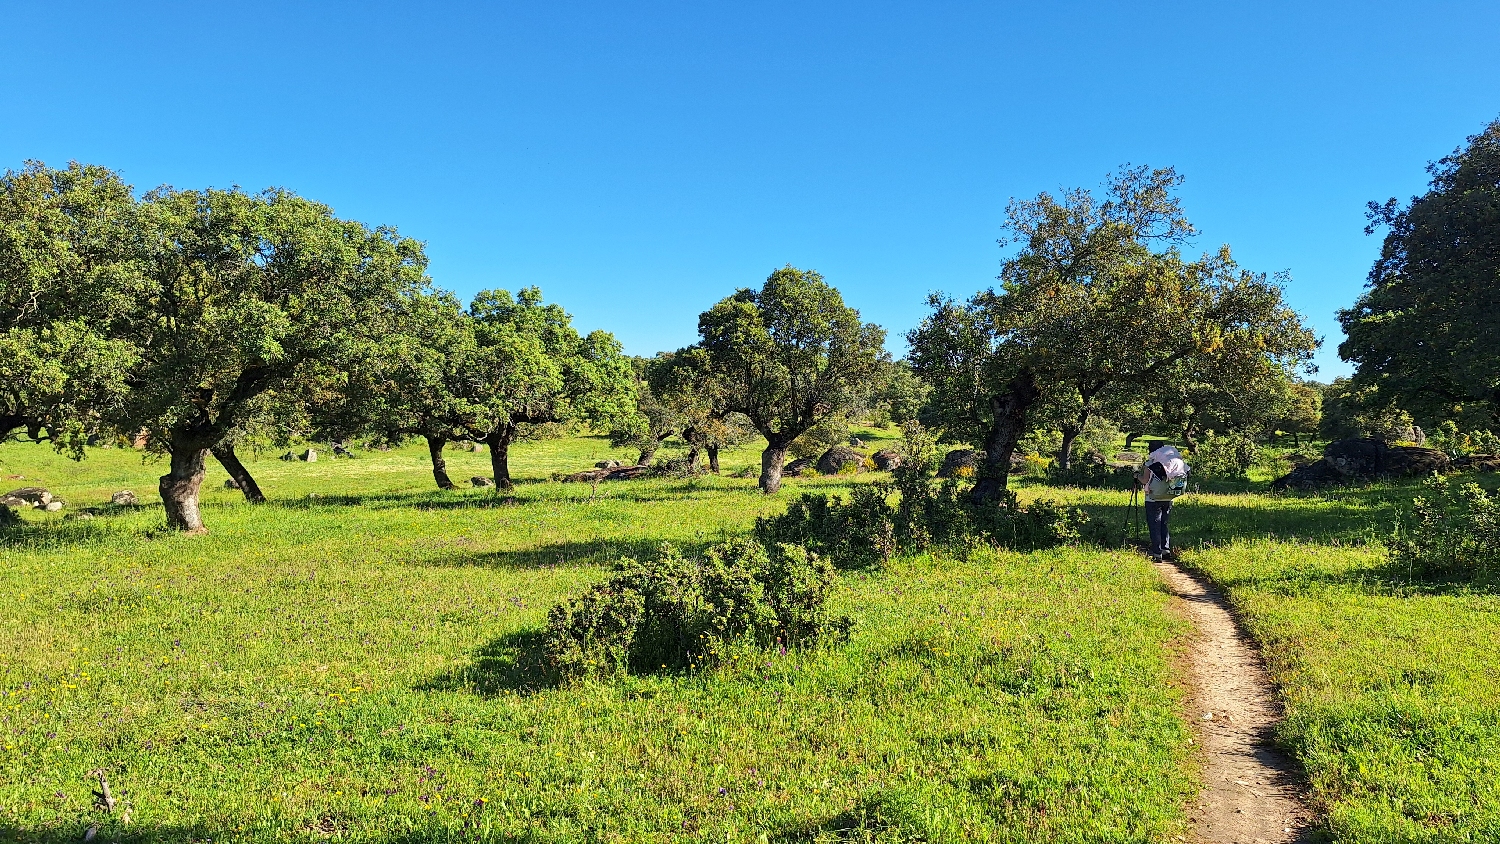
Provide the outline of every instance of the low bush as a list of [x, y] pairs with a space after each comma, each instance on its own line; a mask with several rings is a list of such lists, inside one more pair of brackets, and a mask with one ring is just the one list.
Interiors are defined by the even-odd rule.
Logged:
[[1455, 484], [1441, 478], [1435, 477], [1425, 482], [1426, 494], [1414, 498], [1412, 509], [1398, 524], [1397, 535], [1391, 546], [1392, 563], [1415, 576], [1467, 579], [1500, 572], [1500, 499], [1474, 483]]
[[549, 666], [564, 678], [709, 667], [723, 659], [734, 645], [747, 641], [762, 646], [796, 647], [824, 638], [846, 636], [851, 624], [847, 618], [829, 618], [825, 603], [833, 581], [833, 568], [818, 556], [794, 545], [765, 546], [742, 538], [711, 547], [699, 558], [690, 557], [665, 544], [654, 560], [622, 560], [611, 579], [551, 609], [542, 645]]
[[909, 425], [902, 449], [903, 463], [893, 474], [893, 484], [868, 484], [851, 487], [847, 499], [825, 494], [804, 494], [778, 516], [757, 518], [754, 535], [767, 544], [790, 543], [806, 547], [843, 569], [878, 566], [898, 551], [916, 552], [941, 548], [965, 553], [980, 545], [1032, 551], [1074, 542], [1099, 532], [1082, 510], [1042, 499], [1023, 506], [1010, 491], [997, 502], [976, 505], [970, 499], [970, 487], [957, 477], [934, 483], [932, 476], [935, 454], [935, 440], [918, 426]]

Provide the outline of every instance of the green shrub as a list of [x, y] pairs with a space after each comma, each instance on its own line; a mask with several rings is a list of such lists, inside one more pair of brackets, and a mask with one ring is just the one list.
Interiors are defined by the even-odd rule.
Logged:
[[548, 664], [564, 678], [708, 667], [721, 661], [735, 644], [746, 642], [792, 647], [848, 632], [851, 623], [846, 618], [830, 619], [825, 603], [833, 581], [833, 569], [819, 557], [798, 546], [778, 545], [769, 550], [753, 540], [734, 540], [709, 548], [701, 558], [689, 558], [666, 544], [653, 560], [622, 560], [611, 579], [551, 609], [542, 645]]
[[1424, 483], [1428, 493], [1414, 498], [1412, 510], [1398, 525], [1397, 536], [1391, 547], [1392, 563], [1416, 576], [1468, 579], [1500, 571], [1500, 499], [1473, 483], [1454, 484], [1435, 476]]
[[1211, 432], [1203, 437], [1192, 453], [1189, 461], [1194, 475], [1203, 478], [1226, 479], [1243, 479], [1258, 457], [1259, 447], [1249, 438], [1237, 433], [1219, 434]]
[[800, 546], [823, 557], [839, 568], [850, 569], [880, 565], [889, 559], [895, 551], [894, 530], [895, 509], [888, 503], [891, 488], [883, 483], [852, 486], [847, 502], [835, 495], [807, 493], [790, 503], [785, 512], [777, 516], [756, 518], [755, 536], [766, 545], [788, 544]]

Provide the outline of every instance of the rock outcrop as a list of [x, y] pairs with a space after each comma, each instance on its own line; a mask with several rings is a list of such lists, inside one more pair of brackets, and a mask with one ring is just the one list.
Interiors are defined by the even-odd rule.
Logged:
[[823, 475], [833, 475], [847, 473], [855, 473], [863, 471], [865, 456], [852, 448], [841, 446], [833, 446], [817, 459], [816, 469]]
[[1389, 446], [1377, 439], [1353, 439], [1332, 442], [1325, 447], [1322, 459], [1299, 467], [1273, 482], [1272, 490], [1300, 489], [1307, 490], [1342, 484], [1364, 482], [1381, 478], [1406, 477], [1447, 471], [1453, 466], [1447, 455], [1438, 450], [1417, 446]]

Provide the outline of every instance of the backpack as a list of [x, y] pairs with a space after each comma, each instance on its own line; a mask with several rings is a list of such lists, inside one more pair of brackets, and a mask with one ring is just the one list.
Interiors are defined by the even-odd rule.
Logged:
[[1188, 475], [1190, 468], [1175, 450], [1167, 451], [1163, 448], [1162, 455], [1168, 462], [1164, 464], [1160, 459], [1148, 463], [1146, 467], [1155, 479], [1163, 482], [1160, 489], [1153, 489], [1151, 493], [1154, 500], [1173, 500], [1187, 493]]

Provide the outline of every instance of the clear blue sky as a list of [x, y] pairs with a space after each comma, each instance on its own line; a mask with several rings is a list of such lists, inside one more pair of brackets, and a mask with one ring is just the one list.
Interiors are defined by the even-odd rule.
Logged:
[[0, 2], [5, 38], [0, 54], [0, 168], [34, 157], [58, 166], [72, 159], [112, 166], [138, 187], [284, 186], [370, 224], [392, 224], [427, 243], [435, 282], [466, 296], [483, 287], [540, 286], [586, 329], [611, 329], [631, 353], [648, 354], [692, 342], [700, 310], [785, 263], [819, 270], [868, 318], [889, 328], [897, 355], [930, 290], [966, 295], [991, 284], [1003, 255], [995, 243], [1006, 198], [1070, 185], [1093, 185], [1123, 162], [1176, 166], [1188, 179], [1182, 194], [1204, 250], [1227, 241], [1250, 269], [1292, 272], [1288, 296], [1326, 338], [1321, 378], [1343, 373], [1334, 311], [1357, 296], [1379, 240], [1362, 235], [1364, 202], [1421, 191], [1425, 167], [1500, 113], [1500, 3], [1460, 3], [675, 3], [78, 3]]

